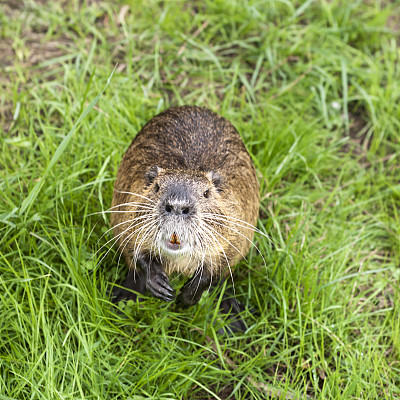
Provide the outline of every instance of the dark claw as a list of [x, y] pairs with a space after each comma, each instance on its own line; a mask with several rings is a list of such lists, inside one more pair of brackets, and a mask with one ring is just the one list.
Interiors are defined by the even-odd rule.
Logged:
[[152, 275], [149, 277], [146, 283], [147, 288], [153, 296], [159, 299], [169, 302], [173, 301], [175, 297], [175, 292], [170, 285], [167, 275], [163, 271]]
[[150, 286], [147, 287], [152, 296], [154, 297], [164, 301], [169, 302], [173, 301], [175, 297], [173, 293], [168, 293], [170, 292], [163, 291], [158, 288], [154, 288]]
[[169, 286], [169, 279], [167, 275], [164, 271], [161, 271], [161, 277], [165, 283], [166, 282]]

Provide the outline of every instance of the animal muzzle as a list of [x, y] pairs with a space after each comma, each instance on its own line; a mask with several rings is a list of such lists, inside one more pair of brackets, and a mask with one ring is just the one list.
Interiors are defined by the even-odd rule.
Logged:
[[161, 213], [167, 217], [182, 217], [184, 218], [189, 217], [196, 212], [193, 200], [190, 193], [190, 189], [183, 184], [179, 184], [177, 185], [171, 186], [161, 202], [161, 206], [160, 209]]
[[169, 215], [186, 216], [188, 216], [191, 212], [191, 208], [192, 208], [189, 203], [185, 203], [168, 201], [165, 205], [165, 213]]

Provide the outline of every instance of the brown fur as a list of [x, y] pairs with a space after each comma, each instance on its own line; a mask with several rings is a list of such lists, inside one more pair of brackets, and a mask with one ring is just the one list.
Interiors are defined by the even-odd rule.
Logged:
[[[187, 276], [194, 274], [200, 265], [209, 269], [212, 276], [229, 274], [228, 262], [231, 268], [249, 251], [254, 231], [229, 222], [230, 217], [245, 222], [232, 221], [244, 226], [255, 226], [257, 220], [259, 205], [259, 187], [252, 161], [237, 131], [228, 120], [205, 108], [190, 106], [183, 106], [169, 109], [151, 119], [137, 135], [126, 152], [119, 167], [115, 184], [112, 205], [117, 212], [111, 214], [111, 223], [123, 253], [129, 267], [134, 267], [135, 253], [140, 243], [139, 253], [145, 253], [160, 261], [168, 275], [174, 272], [180, 272]], [[167, 189], [182, 182], [190, 187], [196, 212], [194, 227], [205, 224], [207, 233], [212, 232], [214, 236], [206, 234], [202, 241], [203, 248], [196, 247], [190, 259], [187, 254], [179, 257], [170, 257], [158, 251], [154, 236], [140, 229], [149, 221], [156, 220], [159, 212], [159, 202]], [[202, 216], [207, 211], [229, 218], [207, 223]], [[133, 202], [139, 202], [144, 204], [145, 209], [140, 212], [138, 205], [119, 205]], [[137, 225], [129, 227], [131, 223], [123, 223], [129, 220], [139, 221], [138, 217], [144, 217]], [[146, 197], [156, 203], [135, 195], [121, 192], [130, 192]], [[209, 190], [209, 198], [204, 197], [205, 190]], [[154, 208], [151, 212], [147, 207]]]

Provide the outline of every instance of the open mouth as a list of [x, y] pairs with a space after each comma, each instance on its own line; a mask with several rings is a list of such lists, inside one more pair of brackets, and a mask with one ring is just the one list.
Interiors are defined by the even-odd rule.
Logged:
[[169, 250], [176, 251], [180, 250], [185, 246], [181, 243], [180, 239], [175, 232], [174, 232], [169, 239], [170, 240], [166, 240], [166, 246]]

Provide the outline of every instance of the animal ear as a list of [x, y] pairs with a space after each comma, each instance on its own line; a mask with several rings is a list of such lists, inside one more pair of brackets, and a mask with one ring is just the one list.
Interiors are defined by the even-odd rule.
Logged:
[[147, 184], [151, 184], [155, 179], [161, 171], [161, 167], [160, 169], [159, 167], [155, 165], [148, 168], [145, 174], [147, 182]]
[[210, 171], [208, 174], [209, 179], [210, 179], [215, 187], [216, 187], [217, 191], [222, 192], [223, 190], [225, 180], [223, 176], [217, 171]]

